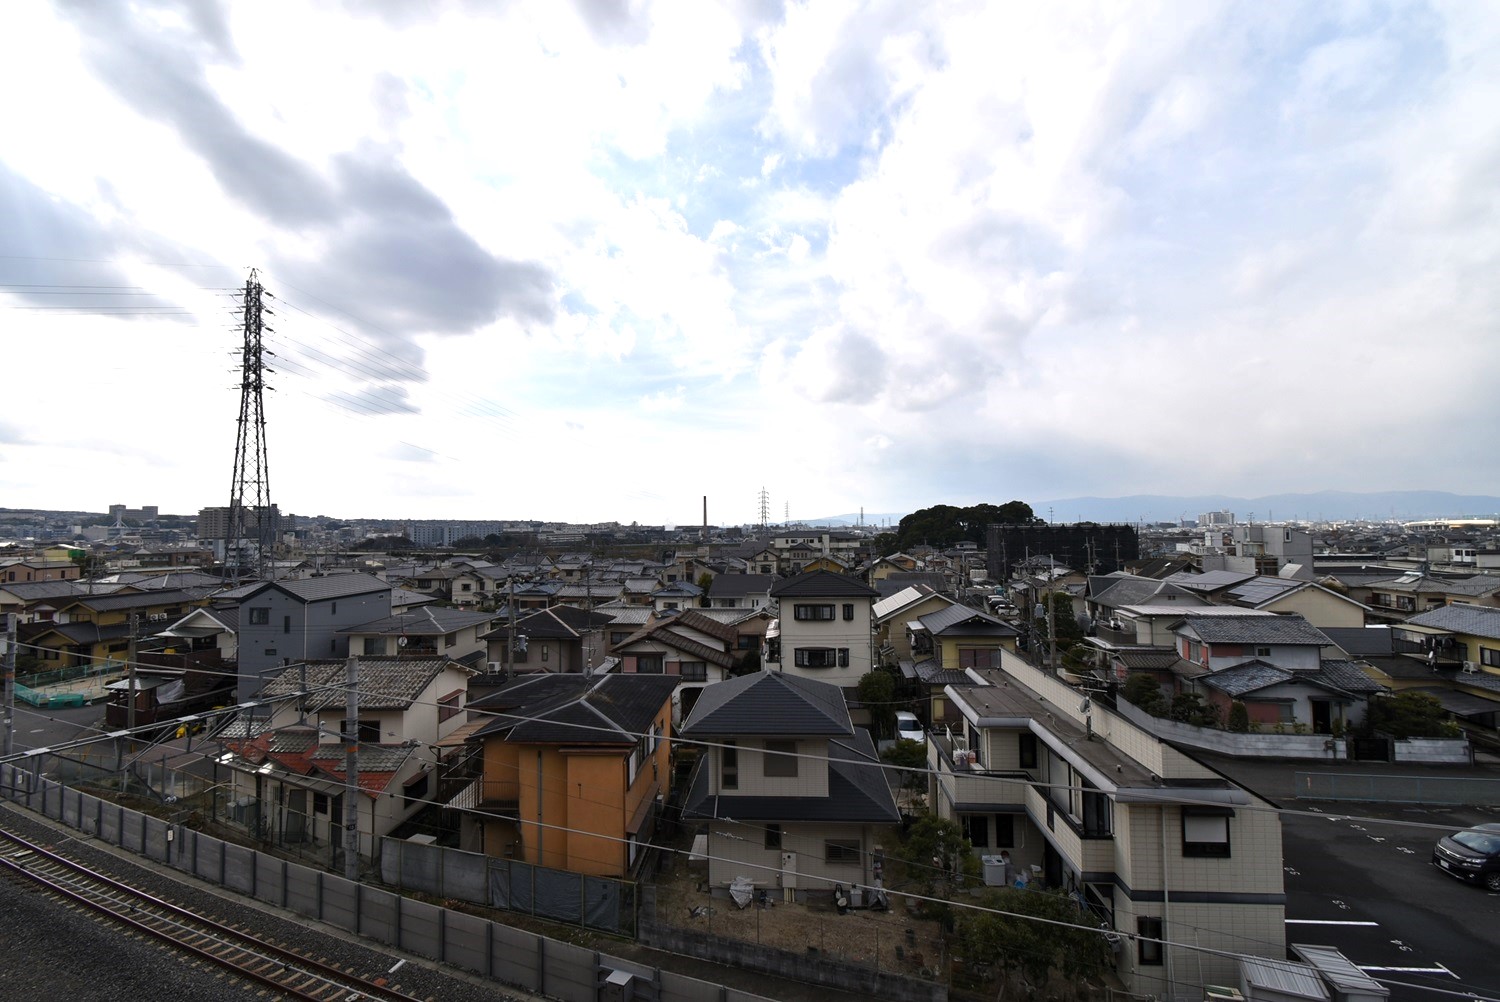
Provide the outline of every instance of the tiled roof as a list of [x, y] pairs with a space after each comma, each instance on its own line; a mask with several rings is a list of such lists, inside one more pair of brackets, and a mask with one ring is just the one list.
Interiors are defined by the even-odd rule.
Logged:
[[944, 668], [932, 660], [925, 660], [912, 665], [912, 672], [919, 681], [928, 686], [969, 685], [976, 684], [963, 669]]
[[1147, 671], [1160, 671], [1171, 670], [1180, 657], [1175, 651], [1164, 649], [1119, 649], [1108, 652], [1110, 656], [1128, 669]]
[[1255, 576], [1254, 574], [1225, 570], [1214, 570], [1201, 573], [1181, 571], [1172, 574], [1161, 580], [1171, 584], [1194, 592], [1207, 593], [1217, 591], [1246, 582]]
[[[420, 696], [423, 691], [450, 663], [449, 658], [386, 658], [364, 657], [358, 659], [357, 682], [360, 710], [394, 709], [405, 710]], [[305, 690], [308, 694], [304, 699], [308, 710], [315, 711], [346, 704], [346, 663], [342, 661], [316, 661], [289, 667], [265, 683], [261, 691], [262, 698], [290, 697]]]
[[1331, 643], [1328, 637], [1299, 616], [1197, 616], [1188, 611], [1185, 617], [1186, 624], [1203, 642], [1211, 644], [1230, 644], [1241, 643], [1309, 645], [1326, 646]]
[[0, 583], [0, 590], [8, 593], [25, 602], [35, 602], [50, 599], [70, 597], [87, 594], [86, 588], [71, 581], [62, 581], [43, 581]]
[[1389, 656], [1392, 652], [1392, 632], [1388, 625], [1379, 627], [1323, 628], [1325, 635], [1344, 652], [1354, 657], [1371, 656]]
[[1324, 659], [1318, 674], [1323, 681], [1346, 692], [1370, 694], [1382, 691], [1386, 688], [1373, 679], [1354, 662], [1341, 659]]
[[1203, 598], [1185, 589], [1166, 582], [1140, 578], [1120, 578], [1104, 590], [1091, 597], [1090, 601], [1106, 608], [1117, 608], [1126, 606], [1165, 603], [1170, 601], [1169, 596], [1176, 598], [1186, 608], [1207, 604]]
[[689, 717], [681, 727], [681, 734], [699, 737], [746, 735], [850, 735], [853, 728], [842, 692], [837, 686], [779, 672], [761, 671], [712, 684], [703, 689]]
[[[78, 605], [97, 611], [115, 611], [191, 602], [204, 598], [210, 592], [205, 589], [174, 589], [125, 594], [97, 595], [75, 595], [67, 605]], [[64, 608], [63, 604], [59, 603], [59, 608]]]
[[1500, 608], [1491, 608], [1466, 604], [1453, 604], [1424, 612], [1408, 619], [1405, 625], [1426, 627], [1456, 633], [1495, 639], [1500, 639]]
[[772, 586], [771, 595], [776, 598], [787, 597], [879, 597], [878, 591], [851, 577], [821, 570], [794, 576]]
[[1294, 673], [1263, 661], [1256, 660], [1244, 663], [1202, 676], [1197, 681], [1232, 696], [1238, 696], [1294, 679]]

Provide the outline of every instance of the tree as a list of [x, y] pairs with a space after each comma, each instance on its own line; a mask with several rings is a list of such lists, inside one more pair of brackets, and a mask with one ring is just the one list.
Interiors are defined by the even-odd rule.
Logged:
[[860, 677], [857, 687], [858, 698], [870, 715], [873, 730], [877, 738], [893, 735], [895, 716], [895, 680], [891, 673], [877, 668]]
[[958, 877], [977, 878], [979, 871], [978, 860], [972, 856], [972, 846], [957, 823], [928, 813], [913, 823], [893, 855], [904, 864], [907, 881], [918, 884], [926, 895], [933, 895], [936, 890]]
[[1247, 707], [1242, 701], [1236, 700], [1231, 703], [1228, 727], [1230, 731], [1242, 733], [1249, 731], [1250, 722]]
[[713, 581], [713, 576], [709, 571], [704, 571], [698, 577], [696, 583], [702, 593], [699, 599], [700, 607], [707, 608], [711, 606], [711, 600], [708, 593]]
[[1081, 927], [1094, 925], [1094, 917], [1062, 892], [1005, 889], [988, 892], [979, 902], [983, 909], [963, 909], [957, 920], [956, 932], [963, 957], [998, 964], [1008, 974], [1022, 973], [1035, 989], [1040, 989], [1053, 974], [1075, 986], [1086, 979], [1102, 977], [1112, 967], [1109, 947], [1103, 932]]
[[1388, 697], [1370, 700], [1366, 723], [1370, 730], [1383, 732], [1398, 740], [1416, 737], [1454, 737], [1461, 733], [1461, 729], [1447, 719], [1446, 712], [1436, 698], [1426, 693], [1404, 690]]
[[1029, 524], [1037, 521], [1029, 505], [1019, 501], [1012, 501], [1000, 506], [984, 503], [963, 508], [940, 504], [908, 514], [898, 524], [894, 546], [882, 554], [905, 550], [922, 543], [944, 549], [965, 540], [985, 546], [988, 526], [992, 524]]
[[928, 760], [926, 743], [907, 739], [898, 739], [881, 754], [881, 759], [899, 770], [901, 790], [910, 795], [909, 799], [913, 799], [919, 794], [925, 797], [927, 789], [926, 769]]
[[1220, 711], [1218, 706], [1210, 703], [1205, 703], [1201, 695], [1195, 692], [1181, 692], [1172, 697], [1169, 714], [1172, 720], [1204, 727], [1218, 727], [1220, 723]]
[[1143, 673], [1132, 673], [1128, 677], [1123, 690], [1124, 699], [1153, 716], [1164, 716], [1168, 708], [1158, 680], [1153, 676]]

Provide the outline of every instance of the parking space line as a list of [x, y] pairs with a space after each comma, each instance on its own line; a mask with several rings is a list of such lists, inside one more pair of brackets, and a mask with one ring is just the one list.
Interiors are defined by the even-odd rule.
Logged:
[[1442, 974], [1458, 979], [1456, 974], [1441, 964], [1431, 967], [1390, 967], [1357, 965], [1359, 969], [1367, 973], [1375, 972], [1384, 973], [1405, 973]]
[[1285, 924], [1296, 924], [1342, 926], [1354, 926], [1373, 927], [1378, 926], [1379, 922], [1364, 920], [1326, 920], [1304, 919], [1285, 919]]

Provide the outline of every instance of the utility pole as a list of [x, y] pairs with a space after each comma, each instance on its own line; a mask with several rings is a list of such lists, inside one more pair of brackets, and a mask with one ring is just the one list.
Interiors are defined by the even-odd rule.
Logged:
[[129, 682], [127, 713], [127, 728], [133, 732], [136, 725], [136, 698], [137, 694], [136, 681], [137, 639], [139, 624], [139, 612], [132, 612], [130, 616], [130, 632], [128, 640], [127, 657], [127, 670]]
[[345, 826], [345, 878], [357, 882], [359, 878], [359, 804], [358, 755], [359, 731], [358, 708], [358, 658], [351, 654], [346, 661], [346, 713], [344, 737], [346, 759]]
[[8, 759], [14, 752], [14, 704], [17, 649], [17, 614], [7, 613], [5, 644], [3, 652], [3, 704], [4, 722], [3, 753]]

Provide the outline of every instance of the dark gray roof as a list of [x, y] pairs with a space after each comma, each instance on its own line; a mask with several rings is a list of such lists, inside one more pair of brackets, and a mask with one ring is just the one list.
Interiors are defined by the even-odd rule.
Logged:
[[1161, 580], [1197, 593], [1212, 593], [1243, 583], [1254, 577], [1254, 574], [1227, 570], [1215, 570], [1199, 573], [1180, 571], [1172, 574]]
[[198, 601], [210, 593], [207, 589], [174, 589], [131, 593], [118, 593], [106, 595], [76, 595], [66, 603], [58, 603], [59, 608], [69, 605], [81, 605], [96, 611], [111, 611], [143, 608]]
[[830, 684], [779, 672], [761, 671], [708, 685], [703, 689], [689, 717], [679, 729], [684, 736], [703, 737], [750, 735], [807, 736], [847, 736], [854, 731], [841, 688]]
[[1090, 601], [1106, 608], [1119, 608], [1124, 606], [1152, 604], [1154, 599], [1164, 602], [1181, 599], [1186, 608], [1208, 604], [1203, 598], [1185, 589], [1169, 583], [1145, 578], [1124, 577], [1117, 579], [1104, 590], [1090, 597]]
[[1127, 648], [1108, 651], [1109, 656], [1128, 669], [1144, 671], [1164, 671], [1171, 670], [1181, 658], [1175, 650], [1160, 648]]
[[384, 635], [439, 636], [469, 627], [487, 623], [494, 618], [494, 614], [435, 606], [426, 606], [339, 631], [340, 635]]
[[1454, 604], [1427, 611], [1408, 619], [1405, 625], [1426, 627], [1434, 629], [1495, 639], [1500, 639], [1500, 609], [1467, 604]]
[[768, 593], [776, 579], [774, 575], [764, 574], [739, 574], [721, 574], [714, 577], [708, 589], [708, 594], [712, 597], [726, 598]]
[[900, 817], [882, 766], [868, 732], [859, 727], [847, 737], [829, 741], [828, 750], [828, 795], [824, 797], [772, 796], [721, 796], [710, 793], [711, 756], [702, 756], [692, 777], [683, 804], [683, 817], [693, 819], [732, 818], [737, 821], [758, 822], [806, 822], [897, 823]]
[[1185, 623], [1204, 643], [1215, 644], [1253, 643], [1328, 646], [1330, 642], [1329, 638], [1301, 617], [1292, 615], [1194, 616], [1189, 612], [1185, 617]]
[[1338, 659], [1323, 659], [1318, 675], [1322, 681], [1339, 689], [1347, 692], [1367, 695], [1383, 691], [1387, 688], [1372, 678], [1353, 661]]
[[70, 581], [57, 580], [53, 581], [40, 581], [0, 583], [0, 591], [8, 592], [24, 602], [31, 603], [57, 598], [63, 598], [87, 594], [87, 588]]
[[879, 592], [860, 581], [848, 576], [820, 570], [802, 574], [783, 580], [772, 587], [771, 594], [775, 598], [790, 597], [879, 597]]
[[938, 611], [921, 616], [917, 619], [931, 634], [937, 635], [950, 631], [956, 634], [1013, 637], [1019, 635], [1016, 628], [998, 618], [968, 606], [952, 605]]
[[912, 674], [925, 685], [932, 686], [959, 685], [977, 685], [964, 669], [944, 668], [931, 659], [912, 665]]
[[369, 574], [355, 573], [351, 574], [337, 574], [301, 579], [290, 579], [273, 582], [262, 582], [236, 591], [242, 601], [269, 589], [276, 589], [305, 602], [314, 602], [367, 593], [389, 592], [392, 586]]
[[1341, 650], [1353, 657], [1378, 657], [1392, 655], [1392, 633], [1389, 625], [1379, 627], [1355, 627], [1323, 628], [1323, 632]]
[[[359, 709], [407, 709], [450, 662], [449, 658], [385, 658], [363, 657], [358, 659], [357, 680]], [[347, 704], [346, 663], [342, 661], [318, 661], [288, 667], [277, 676], [267, 681], [261, 690], [262, 698], [290, 697], [305, 690], [308, 694], [304, 699], [307, 710], [314, 711]]]
[[1238, 696], [1292, 680], [1295, 673], [1263, 661], [1256, 660], [1244, 663], [1199, 677], [1198, 682], [1233, 696]]
[[501, 734], [505, 740], [526, 743], [632, 745], [651, 728], [654, 720], [670, 700], [678, 682], [676, 676], [621, 674], [593, 675], [544, 673], [518, 679], [470, 704], [471, 710], [480, 709], [494, 718], [472, 735], [474, 739]]

